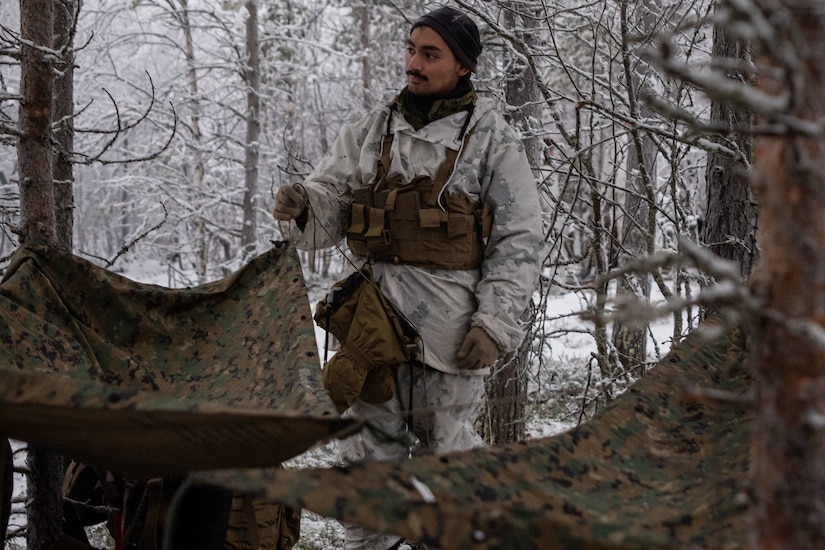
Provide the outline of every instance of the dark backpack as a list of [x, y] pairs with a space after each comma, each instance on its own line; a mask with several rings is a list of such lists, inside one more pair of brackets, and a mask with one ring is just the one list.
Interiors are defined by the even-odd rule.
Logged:
[[181, 495], [172, 525], [168, 525], [170, 503], [182, 486], [183, 478], [176, 477], [128, 480], [78, 462], [71, 461], [64, 480], [63, 492], [66, 503], [64, 509], [64, 535], [56, 550], [92, 548], [82, 527], [105, 522], [115, 542], [114, 550], [180, 550], [186, 548], [234, 550], [290, 550], [299, 540], [301, 511], [245, 495], [235, 495], [222, 489], [203, 486], [186, 487], [186, 493]]

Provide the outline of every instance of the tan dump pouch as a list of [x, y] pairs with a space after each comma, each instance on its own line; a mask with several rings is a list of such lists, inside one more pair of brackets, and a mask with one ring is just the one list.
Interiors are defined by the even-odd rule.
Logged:
[[370, 403], [381, 403], [390, 399], [395, 389], [392, 368], [402, 362], [409, 360], [418, 338], [418, 334], [409, 322], [400, 315], [384, 297], [372, 279], [371, 265], [367, 264], [358, 271], [334, 285], [329, 294], [318, 303], [314, 317], [316, 323], [336, 337], [342, 344], [341, 348], [323, 367], [322, 376], [325, 387], [339, 411], [343, 412], [358, 398]]

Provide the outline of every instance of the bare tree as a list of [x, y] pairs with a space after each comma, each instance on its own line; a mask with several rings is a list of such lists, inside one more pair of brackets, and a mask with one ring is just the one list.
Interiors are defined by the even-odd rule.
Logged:
[[[189, 10], [188, 0], [169, 0], [173, 17], [177, 20], [184, 37], [184, 53], [186, 61], [186, 71], [190, 97], [190, 114], [189, 125], [192, 141], [190, 145], [193, 157], [191, 178], [194, 192], [202, 196], [205, 192], [205, 168], [203, 136], [201, 130], [201, 101], [199, 88], [198, 71], [195, 56], [195, 49]], [[205, 282], [207, 273], [209, 243], [207, 237], [206, 222], [200, 212], [196, 217], [194, 224], [195, 254], [195, 270], [200, 282]]]
[[74, 102], [74, 36], [79, 8], [79, 0], [64, 0], [55, 4], [54, 23], [56, 43], [59, 47], [60, 57], [56, 64], [56, 75], [52, 117], [56, 149], [54, 159], [54, 176], [55, 218], [58, 245], [62, 250], [71, 251], [73, 243], [74, 211], [74, 176], [72, 155], [74, 150], [74, 117], [75, 113]]
[[[505, 28], [519, 38], [508, 45], [513, 49], [508, 56], [508, 67], [505, 80], [505, 101], [513, 108], [507, 111], [508, 122], [520, 131], [534, 173], [538, 176], [543, 162], [543, 143], [538, 134], [541, 119], [542, 103], [532, 65], [526, 62], [538, 38], [539, 10], [527, 2], [513, 2], [502, 10]], [[533, 330], [527, 330], [524, 342], [514, 355], [497, 367], [487, 383], [487, 406], [481, 426], [482, 436], [496, 444], [504, 444], [522, 440], [525, 436], [525, 409], [527, 402], [527, 377], [532, 348]], [[524, 314], [525, 325], [530, 327], [536, 310], [532, 308]]]
[[[20, 24], [21, 100], [19, 113], [18, 168], [19, 176], [21, 220], [20, 235], [22, 242], [39, 241], [58, 247], [55, 203], [52, 117], [55, 86], [54, 70], [57, 60], [54, 53], [55, 16], [54, 3], [49, 0], [21, 0]], [[30, 471], [28, 510], [28, 547], [34, 550], [51, 548], [58, 539], [63, 524], [55, 518], [62, 518], [62, 502], [60, 490], [62, 484], [63, 462], [59, 454], [31, 446], [28, 459]]]
[[372, 87], [371, 76], [371, 56], [369, 55], [371, 44], [370, 19], [370, 6], [368, 0], [363, 0], [362, 5], [356, 8], [360, 22], [360, 41], [362, 53], [361, 66], [362, 85], [363, 93], [362, 97], [363, 107], [365, 111], [370, 110], [372, 101], [371, 94]]
[[243, 203], [243, 221], [241, 243], [244, 257], [249, 258], [254, 255], [257, 236], [257, 211], [259, 199], [258, 182], [258, 167], [261, 129], [260, 118], [260, 62], [258, 32], [258, 9], [256, 0], [249, 0], [244, 4], [248, 14], [246, 21], [246, 47], [247, 63], [243, 71], [244, 80], [247, 86], [247, 99], [245, 157], [244, 161], [245, 173], [245, 189]]
[[[722, 130], [713, 140], [726, 146], [727, 150], [735, 152], [735, 156], [723, 151], [712, 150], [708, 152], [706, 184], [707, 203], [701, 237], [704, 244], [713, 252], [720, 257], [738, 262], [743, 281], [748, 279], [758, 256], [756, 248], [756, 229], [757, 206], [748, 178], [752, 156], [751, 115], [749, 110], [729, 101], [712, 101], [710, 124]], [[755, 76], [750, 69], [753, 60], [750, 43], [732, 33], [726, 24], [717, 21], [713, 28], [713, 56], [729, 79], [750, 86], [754, 84]]]
[[21, 3], [20, 61], [21, 65], [21, 101], [19, 119], [18, 161], [21, 213], [20, 237], [24, 241], [38, 240], [56, 246], [55, 200], [53, 180], [52, 113], [55, 84], [54, 74], [53, 39], [54, 8], [52, 2], [41, 0], [30, 0]]
[[14, 480], [14, 470], [13, 453], [9, 439], [2, 438], [0, 441], [0, 540], [5, 542], [11, 513], [11, 502], [13, 494]]
[[[657, 145], [650, 134], [633, 125], [629, 129], [629, 148], [626, 160], [626, 185], [623, 208], [615, 221], [620, 228], [615, 249], [615, 265], [621, 265], [632, 259], [643, 257], [653, 253], [656, 229], [656, 162], [658, 154]], [[628, 1], [622, 1], [620, 6], [623, 74], [626, 82], [628, 113], [633, 120], [643, 121], [651, 119], [653, 111], [640, 100], [643, 89], [650, 86], [650, 67], [643, 63], [633, 53], [631, 42], [649, 44], [659, 27], [661, 12], [656, 1], [646, 0], [635, 4], [635, 10], [629, 10]], [[631, 372], [647, 362], [647, 326], [627, 323], [617, 319], [613, 325], [612, 339], [616, 352], [626, 371]], [[650, 275], [646, 273], [630, 273], [619, 279], [617, 289], [617, 301], [628, 294], [649, 301], [651, 288]]]

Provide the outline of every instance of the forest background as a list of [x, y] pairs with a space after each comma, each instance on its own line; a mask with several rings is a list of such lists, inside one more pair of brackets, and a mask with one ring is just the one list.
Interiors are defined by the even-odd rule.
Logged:
[[[522, 137], [541, 193], [547, 239], [541, 284], [524, 319], [527, 334], [522, 348], [490, 381], [491, 406], [482, 428], [491, 444], [524, 438], [528, 382], [549, 369], [545, 362], [556, 338], [576, 332], [592, 339], [592, 350], [579, 369], [587, 374], [574, 399], [583, 418], [638, 377], [709, 310], [725, 311], [732, 323], [746, 319], [762, 338], [755, 365], [757, 388], [783, 387], [784, 377], [766, 375], [787, 360], [817, 388], [820, 342], [818, 300], [798, 300], [819, 296], [822, 270], [800, 269], [794, 279], [779, 267], [795, 257], [806, 266], [821, 239], [815, 215], [783, 208], [788, 204], [812, 209], [821, 202], [799, 199], [816, 190], [818, 166], [797, 172], [781, 153], [785, 147], [820, 148], [817, 36], [823, 9], [810, 1], [457, 1], [449, 3], [469, 12], [479, 24], [485, 48], [474, 84], [481, 95], [493, 97]], [[120, 273], [153, 275], [153, 282], [179, 288], [226, 276], [280, 236], [270, 214], [277, 186], [302, 180], [328, 148], [342, 124], [389, 100], [402, 86], [404, 45], [412, 20], [442, 3], [385, 0], [345, 1], [65, 0], [54, 2], [24, 0], [0, 5], [0, 257], [5, 262], [21, 240], [43, 237]], [[30, 143], [31, 94], [48, 93], [50, 120], [43, 131], [48, 133], [50, 208], [37, 210]], [[339, 249], [303, 256], [310, 291], [328, 285], [346, 267]], [[778, 419], [821, 431], [823, 425], [805, 420], [807, 412], [823, 414], [822, 406], [809, 391], [791, 416], [775, 414]], [[783, 444], [770, 451], [755, 437], [755, 453], [786, 453], [798, 467], [816, 453], [820, 432], [801, 456]], [[560, 317], [546, 304], [558, 293], [574, 295], [582, 307]], [[50, 89], [25, 84], [37, 68], [36, 57], [57, 85]], [[758, 181], [767, 240], [756, 247], [758, 205], [751, 182]], [[794, 363], [776, 335], [789, 336], [810, 354]], [[762, 172], [751, 166], [757, 137], [772, 151]], [[776, 412], [780, 392], [756, 391], [758, 409]], [[650, 321], [669, 316], [669, 341], [651, 338]], [[762, 249], [765, 268], [760, 287], [745, 286]], [[798, 531], [825, 538], [825, 522], [807, 522]], [[757, 510], [778, 497], [765, 490]], [[777, 290], [782, 277], [792, 300]], [[793, 475], [819, 475], [804, 466]], [[804, 498], [784, 505], [806, 509]], [[793, 149], [797, 160], [816, 156]], [[767, 533], [773, 521], [757, 524]], [[787, 222], [793, 232], [777, 230]]]

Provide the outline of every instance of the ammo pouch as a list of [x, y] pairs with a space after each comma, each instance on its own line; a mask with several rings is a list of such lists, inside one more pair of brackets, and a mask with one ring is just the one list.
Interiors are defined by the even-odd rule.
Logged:
[[448, 194], [442, 197], [446, 210], [437, 205], [439, 188], [428, 177], [419, 177], [409, 184], [378, 190], [370, 186], [356, 189], [350, 211], [350, 222], [347, 233], [348, 246], [354, 254], [378, 261], [409, 264], [432, 268], [465, 270], [478, 268], [483, 261], [484, 239], [489, 235], [492, 224], [492, 216], [486, 204], [482, 206], [461, 194]]
[[419, 338], [416, 328], [385, 299], [373, 279], [371, 264], [365, 264], [361, 269], [335, 284], [327, 296], [317, 304], [314, 319], [316, 323], [341, 341], [341, 348], [324, 366], [322, 374], [324, 385], [339, 411], [344, 412], [359, 397], [367, 403], [382, 403], [392, 398], [395, 388], [392, 366], [409, 360]]

